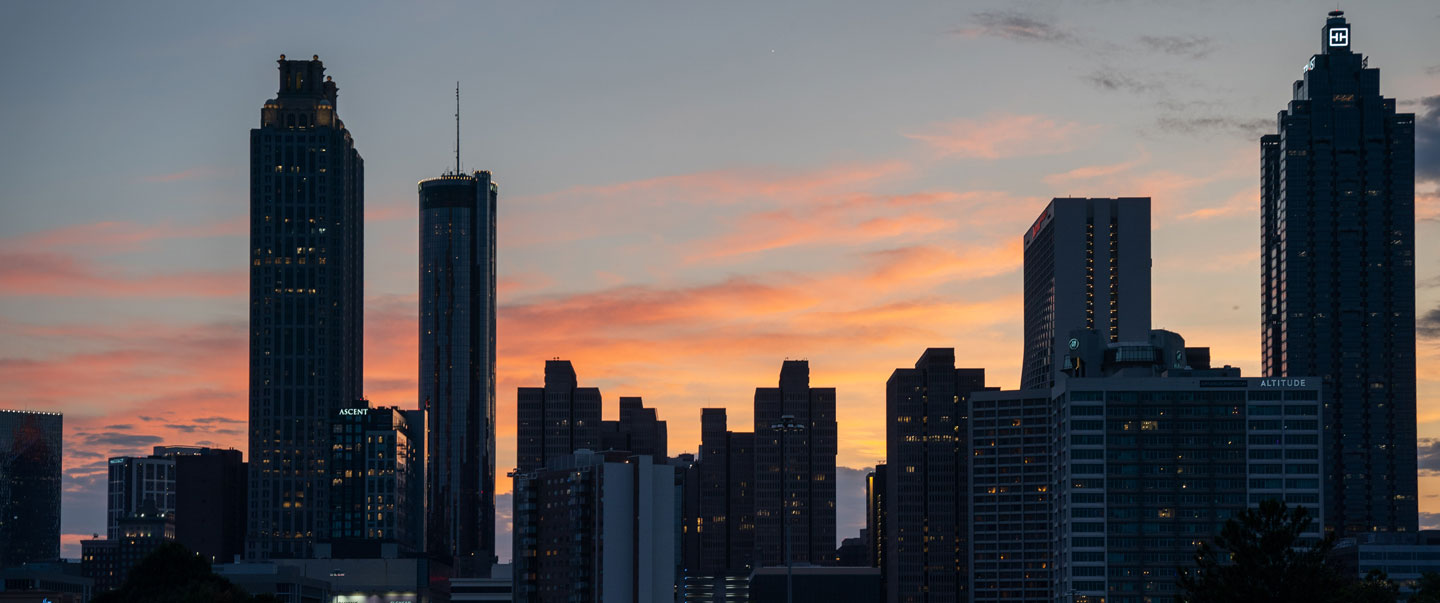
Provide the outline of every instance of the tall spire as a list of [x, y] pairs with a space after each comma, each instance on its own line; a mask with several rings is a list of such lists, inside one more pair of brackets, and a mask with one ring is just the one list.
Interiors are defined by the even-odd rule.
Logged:
[[457, 80], [456, 91], [456, 111], [455, 115], [456, 123], [456, 142], [455, 146], [456, 166], [456, 174], [461, 174], [460, 147], [460, 90], [459, 83]]

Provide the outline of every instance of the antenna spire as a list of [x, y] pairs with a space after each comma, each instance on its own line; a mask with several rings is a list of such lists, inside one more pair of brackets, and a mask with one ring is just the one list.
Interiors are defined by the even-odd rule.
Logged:
[[456, 173], [457, 175], [461, 174], [460, 147], [460, 90], [459, 83], [457, 80], [456, 91], [456, 111], [455, 115], [456, 123], [456, 141], [455, 145]]

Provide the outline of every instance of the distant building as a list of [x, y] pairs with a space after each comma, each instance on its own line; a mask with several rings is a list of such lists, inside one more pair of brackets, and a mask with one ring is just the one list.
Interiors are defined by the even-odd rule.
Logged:
[[[866, 602], [883, 600], [884, 595], [879, 568], [859, 567], [827, 567], [801, 566], [793, 568], [793, 602], [798, 603], [830, 603], [840, 601]], [[770, 567], [755, 570], [749, 580], [749, 601], [753, 603], [786, 603], [787, 567]]]
[[305, 575], [305, 568], [294, 565], [282, 565], [270, 562], [246, 562], [215, 565], [212, 569], [219, 575], [252, 595], [272, 595], [282, 603], [339, 603], [332, 599], [332, 591], [327, 575], [325, 579]]
[[491, 569], [491, 575], [486, 578], [474, 578], [452, 579], [450, 583], [450, 603], [481, 602], [511, 602], [513, 594], [512, 564], [496, 564]]
[[544, 388], [520, 387], [517, 393], [517, 464], [520, 471], [530, 471], [546, 467], [549, 459], [564, 457], [579, 449], [596, 450], [600, 445], [601, 395], [597, 387], [579, 388], [575, 370], [569, 361], [555, 359], [546, 362]]
[[866, 534], [869, 551], [867, 556], [870, 566], [882, 568], [882, 579], [884, 576], [885, 558], [887, 499], [885, 487], [888, 478], [887, 465], [882, 463], [874, 467], [866, 476]]
[[[785, 360], [782, 366], [778, 387], [756, 388], [754, 405], [755, 445], [755, 562], [756, 567], [785, 565], [785, 537], [790, 539], [792, 561], [825, 566], [832, 563], [836, 539], [836, 458], [837, 450], [836, 393], [834, 388], [811, 388], [808, 360]], [[803, 429], [783, 435], [776, 427], [787, 414]]]
[[913, 603], [966, 600], [970, 554], [969, 523], [969, 463], [972, 452], [969, 442], [970, 395], [985, 388], [984, 369], [956, 369], [953, 348], [929, 348], [911, 368], [895, 369], [886, 385], [886, 460], [896, 471], [886, 473], [888, 481], [883, 484], [889, 504], [885, 520], [886, 600], [898, 603]]
[[364, 400], [353, 407], [341, 409], [331, 418], [331, 437], [333, 444], [329, 466], [333, 476], [331, 488], [331, 528], [325, 541], [336, 543], [355, 541], [394, 542], [405, 553], [423, 552], [424, 506], [424, 411], [405, 411], [395, 407], [370, 408]]
[[162, 545], [175, 540], [175, 517], [172, 513], [157, 512], [152, 509], [143, 509], [118, 520], [118, 537], [113, 539], [81, 540], [81, 563], [83, 576], [94, 581], [94, 593], [102, 593], [119, 587], [133, 568]]
[[1261, 174], [1262, 372], [1281, 377], [1313, 377], [1323, 380], [1327, 527], [1343, 535], [1418, 529], [1416, 425], [1415, 118], [1411, 113], [1398, 113], [1396, 99], [1381, 96], [1380, 71], [1352, 47], [1354, 30], [1338, 9], [1330, 13], [1322, 29], [1320, 47], [1291, 88], [1292, 99], [1276, 118], [1277, 133], [1261, 137]]
[[330, 437], [328, 417], [361, 397], [363, 358], [363, 294], [364, 166], [351, 135], [337, 115], [338, 90], [319, 59], [286, 60], [283, 54], [278, 62], [279, 92], [263, 105], [259, 127], [250, 131], [249, 452], [251, 456], [247, 529], [247, 558], [308, 557], [315, 541], [329, 531]]
[[571, 602], [632, 601], [640, 603], [658, 603], [675, 599], [674, 568], [674, 468], [654, 462], [652, 456], [633, 456], [622, 453], [601, 454], [583, 450], [568, 456], [551, 459], [547, 468], [516, 474], [517, 501], [514, 522], [516, 532], [514, 601], [522, 602], [567, 601]]
[[1379, 570], [1400, 587], [1401, 601], [1406, 600], [1416, 592], [1417, 584], [1422, 575], [1427, 572], [1440, 573], [1440, 531], [1424, 530], [1407, 534], [1383, 533], [1365, 534], [1338, 540], [1329, 559], [1352, 577], [1363, 580], [1371, 571]]
[[[1051, 506], [1054, 494], [1050, 466], [1053, 444], [1050, 389], [976, 392], [970, 399], [971, 461], [971, 539], [972, 559], [969, 567], [971, 600], [977, 602], [1053, 603], [1051, 584], [1052, 542]], [[903, 470], [897, 465], [886, 465], [890, 471]]]
[[247, 515], [245, 505], [248, 484], [247, 467], [239, 450], [185, 447], [156, 447], [155, 455], [173, 457], [175, 466], [175, 535], [177, 542], [214, 563], [230, 561], [243, 554]]
[[1060, 372], [1065, 338], [1072, 329], [1096, 329], [1107, 341], [1142, 340], [1151, 328], [1151, 285], [1150, 198], [1056, 198], [1044, 209], [1024, 235], [1024, 352], [1020, 389], [1038, 389], [1052, 386]]
[[61, 481], [63, 416], [59, 413], [12, 410], [0, 410], [0, 544], [0, 568], [18, 566], [26, 563], [58, 560], [60, 556]]
[[162, 455], [145, 457], [115, 457], [109, 459], [108, 470], [107, 537], [112, 540], [120, 538], [120, 521], [138, 513], [143, 509], [166, 514], [174, 514], [176, 506], [175, 460]]
[[455, 576], [484, 577], [495, 560], [495, 397], [498, 185], [489, 171], [461, 172], [457, 157], [456, 171], [419, 182], [420, 299], [419, 304], [419, 401], [429, 413], [428, 496], [429, 517], [428, 550], [452, 561]]
[[20, 567], [0, 569], [0, 601], [22, 601], [60, 603], [88, 603], [92, 596], [94, 581], [83, 576], [80, 563], [63, 561], [30, 563]]
[[655, 408], [644, 408], [641, 397], [619, 397], [619, 418], [615, 421], [604, 420], [601, 424], [601, 450], [627, 451], [639, 455], [649, 455], [662, 463], [667, 457], [667, 441], [668, 437], [666, 422], [659, 419]]
[[868, 560], [867, 539], [863, 533], [860, 537], [846, 538], [836, 550], [835, 557], [835, 565], [843, 567], [871, 567]]

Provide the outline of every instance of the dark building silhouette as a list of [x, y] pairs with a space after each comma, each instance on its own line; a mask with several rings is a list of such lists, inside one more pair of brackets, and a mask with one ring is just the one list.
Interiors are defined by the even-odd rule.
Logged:
[[703, 408], [701, 414], [701, 443], [699, 456], [688, 477], [693, 480], [693, 503], [684, 529], [683, 587], [684, 600], [698, 602], [727, 601], [745, 581], [753, 567], [755, 540], [755, 474], [754, 433], [728, 431], [726, 410], [722, 408]]
[[882, 577], [884, 573], [885, 557], [887, 500], [885, 485], [888, 479], [887, 464], [881, 463], [873, 468], [866, 476], [866, 536], [869, 549], [867, 556], [870, 566], [882, 568]]
[[[880, 573], [876, 568], [860, 567], [798, 567], [793, 569], [793, 602], [798, 603], [828, 603], [842, 601], [866, 602], [883, 600], [883, 592]], [[759, 568], [750, 578], [748, 601], [752, 603], [785, 603], [787, 599], [787, 571], [785, 567]]]
[[495, 559], [495, 470], [496, 222], [498, 187], [487, 170], [460, 174], [458, 164], [455, 172], [419, 183], [420, 224], [419, 399], [429, 413], [428, 519], [428, 551], [451, 561], [455, 577], [486, 577]]
[[1283, 376], [1314, 375], [1323, 379], [1327, 527], [1348, 534], [1378, 531], [1415, 531], [1417, 526], [1414, 162], [1414, 115], [1396, 112], [1396, 100], [1381, 96], [1379, 69], [1367, 67], [1367, 59], [1351, 49], [1352, 30], [1340, 10], [1332, 12], [1322, 29], [1320, 53], [1313, 56], [1292, 91], [1292, 101], [1277, 117], [1278, 133], [1262, 137], [1262, 373]]
[[278, 60], [280, 88], [276, 97], [263, 104], [260, 127], [251, 131], [249, 432], [250, 470], [247, 557], [308, 557], [315, 539], [327, 531], [330, 438], [328, 417], [361, 397], [363, 296], [363, 163], [346, 128], [336, 114], [337, 86], [325, 76], [321, 60]]
[[984, 369], [956, 369], [953, 348], [929, 348], [911, 369], [895, 369], [887, 383], [887, 465], [896, 469], [888, 474], [884, 486], [887, 497], [885, 569], [887, 601], [908, 603], [967, 600], [969, 549], [969, 463], [972, 452], [969, 443], [969, 395], [985, 388]]
[[175, 541], [175, 516], [171, 513], [157, 511], [152, 508], [144, 508], [118, 520], [118, 538], [81, 541], [81, 555], [82, 575], [94, 581], [94, 592], [99, 593], [115, 589], [120, 586], [133, 568], [163, 544]]
[[[755, 566], [785, 565], [785, 532], [782, 516], [788, 520], [793, 562], [820, 565], [832, 564], [836, 540], [836, 473], [837, 433], [835, 388], [810, 388], [808, 360], [786, 360], [782, 366], [778, 387], [756, 388], [754, 408], [755, 440]], [[773, 427], [789, 414], [804, 429], [784, 435], [782, 449], [782, 431]], [[785, 460], [782, 497], [782, 454]]]
[[332, 447], [329, 463], [332, 473], [330, 528], [323, 540], [342, 550], [361, 541], [368, 543], [394, 542], [402, 553], [414, 553], [423, 550], [424, 504], [423, 463], [425, 415], [423, 411], [404, 411], [394, 407], [370, 408], [363, 399], [351, 407], [338, 410], [331, 419]]
[[570, 361], [555, 359], [546, 362], [544, 388], [517, 388], [517, 462], [519, 471], [529, 471], [545, 467], [548, 459], [562, 457], [580, 449], [596, 450], [600, 443], [601, 407], [601, 394], [597, 387], [579, 388], [575, 371]]
[[868, 540], [867, 535], [863, 533], [859, 536], [842, 540], [841, 545], [836, 549], [835, 558], [835, 565], [845, 567], [870, 567], [868, 556]]
[[26, 563], [52, 561], [60, 559], [60, 527], [63, 417], [60, 413], [12, 410], [0, 410], [0, 568], [16, 566]]
[[584, 450], [548, 459], [546, 468], [516, 474], [514, 602], [540, 603], [631, 601], [653, 603], [675, 601], [675, 467], [655, 462], [654, 457], [623, 452], [598, 453]]
[[1054, 198], [1024, 235], [1024, 356], [1022, 362], [1021, 389], [1050, 388], [1061, 369], [1067, 334], [1074, 329], [1091, 328], [1103, 333], [1109, 341], [1144, 340], [1151, 326], [1150, 198], [1089, 199], [1079, 198]]
[[155, 448], [155, 455], [173, 457], [175, 474], [175, 540], [214, 563], [230, 562], [238, 555], [243, 555], [246, 517], [247, 466], [239, 450], [172, 446]]
[[659, 419], [655, 408], [644, 408], [642, 397], [619, 397], [619, 417], [617, 421], [602, 420], [600, 450], [628, 451], [634, 454], [653, 456], [657, 462], [664, 463], [667, 458], [667, 443], [668, 435], [666, 422]]

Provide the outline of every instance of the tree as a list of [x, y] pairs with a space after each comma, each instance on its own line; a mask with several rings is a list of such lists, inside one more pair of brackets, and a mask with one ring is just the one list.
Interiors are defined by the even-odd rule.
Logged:
[[1305, 507], [1288, 508], [1281, 500], [1266, 500], [1256, 509], [1247, 509], [1225, 524], [1213, 545], [1202, 543], [1195, 554], [1195, 568], [1182, 572], [1179, 581], [1181, 593], [1177, 599], [1183, 603], [1231, 603], [1252, 601], [1271, 603], [1323, 603], [1345, 601], [1354, 580], [1326, 565], [1326, 556], [1334, 545], [1334, 537], [1329, 535], [1313, 546], [1303, 546], [1300, 535], [1307, 530], [1313, 521]]
[[209, 562], [180, 544], [171, 542], [162, 545], [131, 569], [123, 584], [116, 590], [100, 594], [91, 600], [95, 603], [260, 603], [276, 600], [270, 596], [253, 597], [239, 587], [213, 572]]
[[1433, 572], [1424, 572], [1416, 583], [1416, 593], [1409, 599], [1409, 603], [1440, 603], [1440, 574]]

